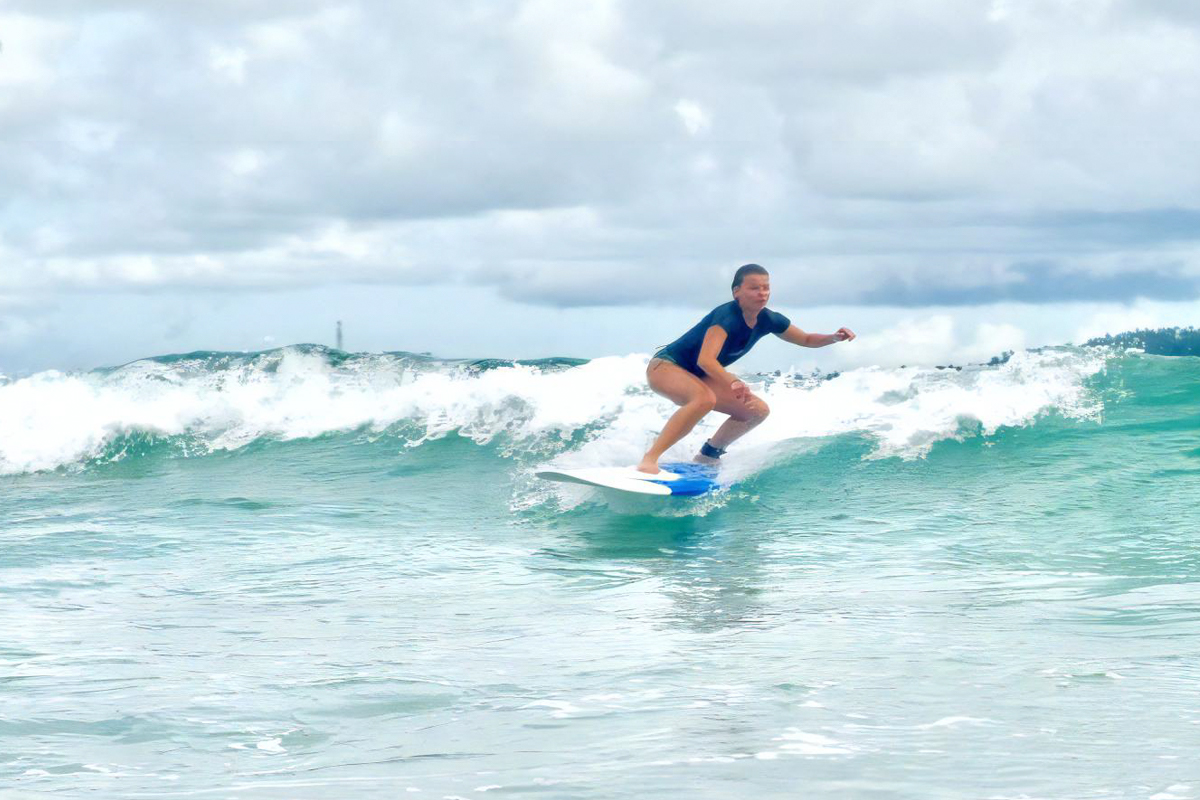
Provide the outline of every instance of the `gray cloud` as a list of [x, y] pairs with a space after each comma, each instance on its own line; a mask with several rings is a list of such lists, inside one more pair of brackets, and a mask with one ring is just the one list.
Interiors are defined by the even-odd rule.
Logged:
[[1152, 246], [1163, 243], [1200, 241], [1200, 209], [1168, 208], [1126, 212], [1078, 212], [1049, 215], [1043, 220], [1029, 220], [1030, 225], [1040, 225], [1052, 231], [1075, 237], [1078, 241], [1115, 246], [1144, 245]]
[[920, 304], [1191, 296], [1199, 269], [1200, 159], [1192, 134], [1200, 122], [1200, 36], [1193, 4], [1161, 0], [1081, 6], [1067, 2], [932, 0], [902, 7], [886, 0], [720, 3], [518, 0], [441, 4], [308, 0], [285, 5], [258, 0], [149, 4], [132, 0], [9, 0], [1, 14], [0, 291], [13, 294], [102, 287], [135, 289], [299, 287], [335, 281], [398, 284], [442, 281], [494, 286], [504, 297], [557, 306], [653, 303], [707, 304], [733, 266], [754, 259], [773, 268], [777, 288], [810, 301]]
[[1181, 22], [1193, 25], [1200, 25], [1200, 7], [1189, 0], [1118, 0], [1114, 4], [1116, 10], [1120, 13], [1124, 13], [1135, 19], [1150, 16], [1158, 16], [1173, 22]]
[[1112, 275], [1098, 275], [1067, 270], [1053, 263], [1035, 262], [1012, 265], [1006, 281], [964, 286], [936, 283], [921, 285], [890, 280], [864, 293], [860, 298], [864, 304], [901, 306], [956, 305], [972, 305], [1004, 301], [1037, 304], [1060, 303], [1065, 301], [1128, 302], [1138, 298], [1161, 300], [1188, 300], [1200, 297], [1200, 276], [1185, 276], [1170, 272], [1144, 271], [1128, 272]]

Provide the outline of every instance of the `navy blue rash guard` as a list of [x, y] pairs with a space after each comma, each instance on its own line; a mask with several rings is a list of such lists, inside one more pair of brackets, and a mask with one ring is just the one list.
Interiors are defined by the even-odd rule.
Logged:
[[675, 341], [659, 350], [654, 356], [669, 360], [701, 378], [706, 374], [698, 365], [697, 361], [707, 330], [715, 325], [724, 329], [728, 335], [716, 359], [723, 366], [727, 366], [745, 355], [759, 339], [768, 334], [780, 334], [787, 330], [791, 323], [785, 315], [764, 308], [760, 311], [753, 330], [746, 324], [742, 311], [736, 301], [731, 301], [712, 310], [696, 325]]

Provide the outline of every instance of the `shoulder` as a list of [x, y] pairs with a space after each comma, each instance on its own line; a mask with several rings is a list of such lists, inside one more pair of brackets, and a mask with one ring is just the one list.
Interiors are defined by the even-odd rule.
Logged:
[[733, 330], [733, 326], [741, 315], [740, 309], [738, 307], [736, 301], [731, 301], [714, 308], [708, 316], [711, 325], [717, 325], [723, 328], [728, 332]]
[[761, 313], [766, 316], [769, 331], [777, 334], [786, 331], [791, 324], [790, 320], [786, 315], [770, 309], [764, 308]]

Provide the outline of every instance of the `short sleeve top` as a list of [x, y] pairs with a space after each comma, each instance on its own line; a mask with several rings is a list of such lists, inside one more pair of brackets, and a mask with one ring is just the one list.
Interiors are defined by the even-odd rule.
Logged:
[[683, 368], [703, 378], [704, 373], [697, 363], [703, 341], [708, 329], [714, 325], [723, 328], [728, 335], [716, 359], [723, 366], [727, 366], [745, 355], [759, 339], [768, 334], [780, 334], [787, 330], [791, 323], [785, 315], [765, 308], [761, 310], [753, 328], [747, 325], [740, 307], [736, 301], [731, 301], [712, 310], [698, 323], [679, 338], [659, 351]]

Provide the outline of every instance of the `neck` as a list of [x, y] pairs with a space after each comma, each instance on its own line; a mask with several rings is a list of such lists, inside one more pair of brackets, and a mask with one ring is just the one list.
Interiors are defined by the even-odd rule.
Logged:
[[749, 310], [739, 302], [738, 305], [740, 310], [744, 317], [748, 317], [752, 319], [756, 319], [758, 315], [759, 311], [757, 310]]

